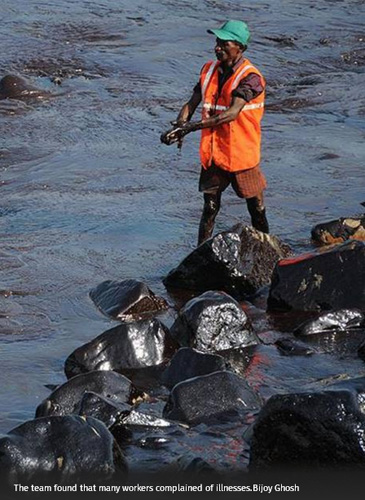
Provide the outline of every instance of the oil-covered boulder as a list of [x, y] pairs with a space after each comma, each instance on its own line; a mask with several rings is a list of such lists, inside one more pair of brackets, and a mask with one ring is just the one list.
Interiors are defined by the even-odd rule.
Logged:
[[289, 248], [274, 236], [268, 235], [242, 224], [238, 224], [228, 231], [223, 232], [216, 235], [202, 244], [191, 253], [180, 263], [178, 267], [172, 270], [163, 281], [167, 288], [172, 287], [189, 289], [201, 291], [214, 290], [222, 290], [237, 298], [243, 298], [256, 293], [259, 288], [270, 283], [271, 274], [277, 260], [290, 254]]
[[313, 227], [311, 231], [311, 235], [313, 242], [319, 245], [327, 245], [331, 244], [342, 243], [347, 240], [352, 239], [363, 241], [365, 241], [365, 215], [358, 217], [354, 217], [342, 218], [319, 224]]
[[154, 319], [122, 324], [105, 332], [91, 341], [76, 349], [67, 359], [65, 363], [65, 371], [67, 378], [82, 373], [95, 370], [112, 370], [129, 375], [136, 370], [152, 367], [163, 366], [170, 359], [176, 348], [175, 343], [171, 337], [168, 329], [158, 320]]
[[112, 402], [119, 403], [130, 403], [136, 393], [129, 379], [122, 375], [112, 371], [94, 371], [73, 377], [50, 394], [37, 408], [36, 413], [36, 417], [51, 416], [62, 416], [79, 413], [81, 400], [86, 392], [93, 392], [107, 398]]
[[94, 481], [122, 478], [127, 469], [123, 455], [112, 435], [103, 423], [93, 418], [83, 418], [79, 416], [53, 416], [40, 418], [28, 421], [10, 431], [7, 435], [0, 439], [0, 475], [3, 480], [13, 487], [14, 483], [31, 483], [41, 479], [48, 484], [55, 481], [59, 484], [69, 483], [78, 479], [92, 477]]
[[128, 279], [120, 282], [111, 280], [104, 281], [90, 291], [90, 297], [103, 314], [124, 321], [139, 320], [155, 314], [168, 308], [167, 302], [161, 297], [156, 296], [143, 282], [132, 279]]
[[14, 75], [5, 75], [0, 81], [0, 100], [5, 99], [30, 100], [37, 100], [46, 97], [50, 95], [48, 92], [42, 91], [32, 86], [28, 83], [22, 78], [18, 76]]
[[358, 354], [361, 360], [365, 361], [365, 341], [361, 343], [358, 349]]
[[205, 352], [225, 350], [238, 347], [244, 347], [250, 345], [257, 344], [259, 340], [253, 331], [251, 323], [249, 319], [238, 302], [224, 292], [209, 291], [187, 302], [185, 306], [181, 309], [177, 318], [171, 328], [171, 334], [181, 346], [189, 346]]
[[180, 421], [195, 425], [201, 423], [214, 423], [235, 418], [241, 418], [249, 412], [252, 412], [260, 408], [261, 404], [260, 400], [256, 394], [248, 385], [245, 380], [233, 373], [228, 371], [222, 371], [186, 380], [175, 385], [171, 392], [163, 412], [163, 416], [168, 419]]
[[119, 418], [119, 422], [125, 426], [134, 427], [141, 427], [162, 428], [171, 427], [172, 423], [165, 419], [157, 417], [153, 415], [146, 414], [132, 409], [129, 413], [125, 413]]
[[304, 322], [295, 329], [293, 333], [298, 336], [306, 336], [316, 334], [333, 332], [344, 331], [356, 328], [365, 328], [365, 316], [359, 309], [341, 309], [321, 314], [315, 319]]
[[178, 383], [191, 378], [219, 371], [224, 371], [229, 369], [229, 365], [223, 357], [219, 355], [200, 352], [195, 349], [186, 347], [188, 348], [180, 348], [175, 354], [164, 372], [163, 372], [161, 380], [166, 387], [171, 388]]
[[219, 480], [224, 481], [224, 475], [211, 464], [200, 457], [193, 457], [191, 453], [182, 456], [173, 464], [170, 467], [174, 476], [179, 478], [180, 480], [184, 480], [190, 481], [195, 479], [199, 481], [211, 481], [205, 484], [210, 484]]
[[312, 355], [316, 352], [308, 346], [303, 342], [299, 342], [294, 340], [290, 338], [284, 338], [277, 339], [273, 344], [279, 349], [280, 353], [286, 356], [308, 356]]
[[109, 399], [92, 392], [86, 392], [81, 400], [79, 414], [84, 417], [91, 417], [96, 418], [104, 423], [108, 428], [120, 445], [124, 446], [126, 442], [130, 442], [133, 437], [132, 429], [137, 428], [161, 428], [170, 427], [172, 424], [167, 420], [135, 410], [128, 403], [115, 403]]
[[292, 259], [284, 259], [278, 262], [274, 270], [268, 300], [268, 310], [287, 310], [320, 311], [346, 308], [348, 309], [357, 308], [365, 311], [365, 243], [358, 241], [348, 241], [342, 244], [327, 250], [304, 254]]
[[365, 377], [358, 377], [339, 381], [332, 384], [326, 387], [326, 390], [332, 391], [335, 390], [344, 391], [342, 390], [347, 390], [351, 392], [356, 396], [359, 407], [361, 411], [365, 414]]
[[365, 450], [363, 444], [363, 437], [365, 430], [365, 416], [359, 406], [356, 393], [351, 390], [329, 390], [318, 393], [301, 393], [272, 396], [261, 411], [254, 425], [251, 445], [250, 470], [290, 467], [306, 468], [359, 466], [365, 469]]
[[127, 403], [117, 403], [92, 391], [89, 391], [84, 393], [80, 403], [79, 415], [96, 418], [104, 423], [109, 428], [118, 421], [121, 415], [127, 415], [131, 410], [131, 406]]

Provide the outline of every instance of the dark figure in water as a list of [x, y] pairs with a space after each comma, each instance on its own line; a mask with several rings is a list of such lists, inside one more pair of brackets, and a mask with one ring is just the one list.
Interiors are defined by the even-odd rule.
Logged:
[[38, 99], [46, 96], [46, 93], [39, 90], [27, 84], [25, 80], [17, 76], [11, 75], [5, 75], [0, 81], [0, 99], [18, 99], [20, 100], [32, 98], [36, 98]]
[[[259, 70], [244, 56], [250, 36], [247, 25], [241, 21], [228, 21], [219, 29], [207, 30], [216, 36], [215, 54], [217, 61], [210, 61], [203, 66], [199, 80], [190, 99], [182, 108], [172, 129], [162, 134], [161, 141], [168, 145], [175, 143], [181, 146], [183, 137], [193, 131], [202, 130], [200, 157], [202, 166], [199, 189], [204, 195], [204, 206], [199, 229], [198, 245], [211, 237], [215, 220], [220, 208], [222, 192], [231, 184], [238, 197], [245, 198], [254, 228], [266, 233], [270, 232], [266, 217], [263, 196], [263, 191], [266, 187], [266, 180], [260, 169], [261, 129], [260, 124], [264, 109], [265, 81]], [[202, 120], [197, 122], [189, 122], [200, 102], [202, 102]]]

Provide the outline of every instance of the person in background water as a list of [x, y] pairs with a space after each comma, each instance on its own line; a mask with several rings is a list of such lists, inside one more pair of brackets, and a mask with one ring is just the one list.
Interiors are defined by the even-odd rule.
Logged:
[[[181, 109], [173, 128], [161, 135], [161, 142], [169, 145], [177, 142], [180, 148], [184, 136], [193, 131], [202, 130], [200, 147], [201, 171], [198, 190], [204, 194], [204, 206], [199, 228], [198, 246], [212, 235], [215, 220], [220, 208], [222, 192], [231, 184], [238, 197], [245, 198], [253, 227], [265, 233], [269, 233], [269, 227], [265, 212], [263, 192], [266, 187], [266, 180], [260, 168], [261, 132], [260, 124], [264, 111], [265, 81], [259, 70], [244, 56], [250, 37], [250, 33], [246, 23], [235, 20], [229, 20], [219, 29], [207, 30], [216, 36], [215, 54], [217, 61], [209, 61], [202, 68], [199, 81], [194, 88], [191, 98]], [[202, 100], [202, 121], [190, 122], [191, 118]]]

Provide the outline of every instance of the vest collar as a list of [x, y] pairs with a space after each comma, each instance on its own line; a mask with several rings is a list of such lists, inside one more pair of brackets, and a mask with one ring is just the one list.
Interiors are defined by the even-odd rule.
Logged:
[[[246, 60], [245, 56], [243, 54], [239, 60], [238, 60], [234, 66], [229, 68], [225, 71], [230, 71], [231, 73], [232, 74], [237, 71], [237, 70]], [[222, 73], [224, 72], [223, 68], [221, 63], [218, 68], [218, 71]]]

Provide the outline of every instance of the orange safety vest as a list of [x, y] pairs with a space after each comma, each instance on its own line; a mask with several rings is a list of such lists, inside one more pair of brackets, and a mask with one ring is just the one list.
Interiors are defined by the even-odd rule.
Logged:
[[[258, 165], [260, 160], [261, 129], [260, 124], [264, 111], [264, 91], [258, 96], [247, 103], [234, 121], [211, 128], [202, 129], [200, 149], [200, 155], [202, 166], [207, 170], [213, 163], [220, 168], [232, 172], [249, 169]], [[230, 107], [232, 99], [232, 92], [243, 78], [252, 72], [258, 74], [261, 78], [264, 87], [265, 80], [259, 71], [251, 64], [249, 60], [245, 59], [224, 84], [218, 96], [218, 69], [220, 62], [210, 61], [204, 65], [200, 79], [203, 105], [202, 114], [203, 120], [220, 113]]]

